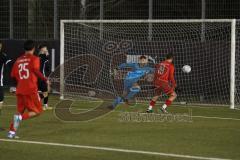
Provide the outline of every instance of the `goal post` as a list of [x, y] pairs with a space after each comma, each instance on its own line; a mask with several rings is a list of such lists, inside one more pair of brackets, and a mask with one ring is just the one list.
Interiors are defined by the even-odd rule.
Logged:
[[[116, 76], [112, 69], [121, 63], [127, 62], [130, 59], [136, 59], [136, 56], [144, 54], [152, 58], [156, 58], [156, 62], [163, 60], [166, 53], [171, 52], [175, 55], [176, 69], [176, 77], [179, 87], [183, 86], [183, 91], [178, 94], [178, 100], [190, 103], [217, 105], [229, 105], [231, 109], [235, 109], [236, 78], [235, 74], [236, 54], [236, 19], [191, 19], [167, 20], [61, 20], [60, 25], [60, 80], [59, 89], [61, 98], [67, 95], [74, 96], [89, 96], [89, 90], [85, 88], [96, 88], [99, 90], [105, 90], [113, 93], [118, 96], [122, 91], [123, 75], [127, 72], [119, 72]], [[144, 86], [141, 92], [137, 97], [141, 99], [146, 100], [152, 96], [151, 89], [151, 82], [142, 82]], [[183, 74], [180, 67], [185, 64], [191, 65], [193, 70], [190, 74]], [[201, 39], [203, 22], [205, 25], [205, 43]], [[85, 75], [92, 69], [92, 75]]]
[[60, 88], [60, 99], [64, 99], [64, 76], [65, 78], [64, 73], [64, 23], [62, 20], [60, 23], [60, 86], [59, 84]]
[[233, 19], [231, 22], [231, 61], [230, 78], [230, 109], [234, 109], [235, 107], [235, 73], [236, 57], [236, 19]]

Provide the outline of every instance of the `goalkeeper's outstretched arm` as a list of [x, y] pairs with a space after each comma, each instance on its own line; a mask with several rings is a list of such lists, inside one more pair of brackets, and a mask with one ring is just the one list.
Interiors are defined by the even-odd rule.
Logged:
[[129, 67], [130, 68], [134, 68], [136, 64], [134, 63], [123, 63], [118, 66], [119, 69], [128, 68]]

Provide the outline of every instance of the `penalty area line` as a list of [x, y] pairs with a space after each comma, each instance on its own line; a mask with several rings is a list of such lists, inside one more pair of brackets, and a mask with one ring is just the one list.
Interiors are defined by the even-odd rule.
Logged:
[[170, 153], [156, 152], [147, 151], [135, 150], [124, 149], [105, 147], [94, 146], [80, 145], [67, 144], [59, 143], [53, 143], [49, 142], [33, 141], [22, 140], [6, 139], [0, 139], [0, 141], [5, 142], [23, 143], [26, 144], [36, 144], [41, 145], [56, 146], [74, 148], [91, 149], [96, 150], [109, 151], [127, 153], [143, 154], [148, 155], [155, 155], [162, 156], [179, 158], [190, 159], [207, 160], [230, 160], [228, 159], [217, 158], [207, 157], [195, 156], [187, 155], [183, 155]]
[[218, 117], [204, 116], [191, 116], [194, 118], [199, 118], [208, 119], [212, 119], [225, 120], [231, 120], [240, 121], [240, 119], [236, 118], [232, 118], [222, 117]]

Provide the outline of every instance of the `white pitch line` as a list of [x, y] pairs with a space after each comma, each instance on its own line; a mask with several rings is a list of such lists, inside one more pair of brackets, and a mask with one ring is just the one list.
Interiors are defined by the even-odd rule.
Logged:
[[26, 143], [24, 144], [35, 144], [53, 146], [57, 146], [74, 148], [91, 149], [96, 150], [111, 151], [115, 152], [132, 153], [141, 154], [154, 155], [170, 157], [181, 158], [190, 159], [207, 160], [231, 160], [229, 159], [216, 158], [208, 157], [202, 157], [198, 156], [184, 155], [168, 153], [156, 152], [146, 151], [136, 150], [122, 149], [106, 147], [99, 147], [95, 146], [79, 145], [68, 144], [56, 143], [45, 142], [35, 141], [18, 140], [8, 139], [0, 139], [0, 141], [5, 142]]
[[191, 116], [194, 118], [198, 118], [209, 119], [213, 119], [226, 120], [233, 120], [240, 121], [240, 119], [236, 118], [232, 118], [218, 117], [213, 117], [209, 116], [211, 117], [205, 116]]
[[3, 104], [4, 107], [16, 107], [16, 105], [10, 105], [12, 104], [7, 105]]

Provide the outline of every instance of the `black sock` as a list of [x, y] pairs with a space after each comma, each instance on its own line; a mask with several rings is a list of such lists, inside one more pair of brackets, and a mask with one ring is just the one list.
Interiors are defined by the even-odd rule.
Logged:
[[48, 104], [48, 96], [44, 98], [44, 104]]
[[40, 98], [43, 99], [44, 98], [43, 94], [39, 93]]

